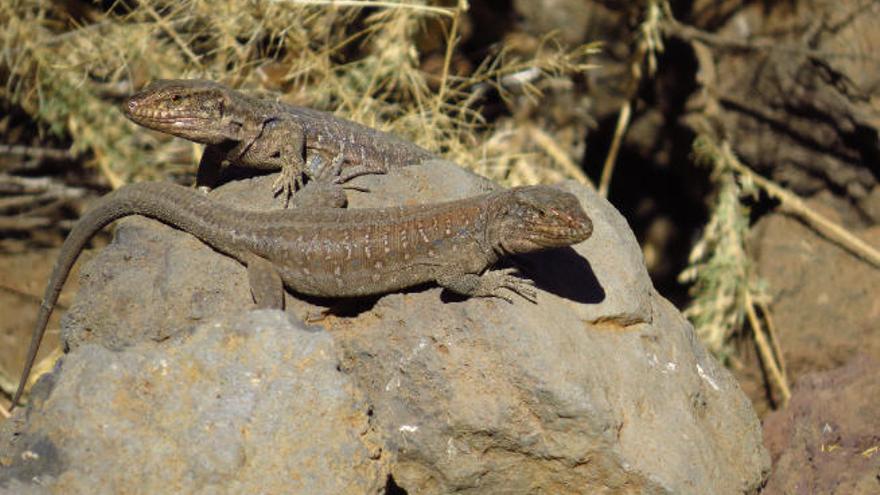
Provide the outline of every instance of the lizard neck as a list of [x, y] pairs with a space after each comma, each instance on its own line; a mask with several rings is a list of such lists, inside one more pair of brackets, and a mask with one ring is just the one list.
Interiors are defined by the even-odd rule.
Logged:
[[506, 210], [512, 200], [511, 196], [508, 190], [504, 190], [493, 194], [486, 202], [486, 207], [484, 213], [485, 234], [482, 242], [482, 246], [487, 255], [492, 257], [492, 262], [496, 261], [505, 255], [516, 254], [506, 249], [503, 242], [507, 235], [507, 229], [505, 224]]

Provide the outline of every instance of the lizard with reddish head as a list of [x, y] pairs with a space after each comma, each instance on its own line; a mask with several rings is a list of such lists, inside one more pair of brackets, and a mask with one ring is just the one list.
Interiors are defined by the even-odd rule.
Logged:
[[[287, 210], [247, 211], [233, 208], [191, 189], [170, 183], [139, 183], [122, 187], [100, 199], [77, 223], [64, 243], [48, 283], [40, 309], [21, 380], [13, 401], [13, 408], [20, 399], [49, 318], [65, 280], [86, 243], [105, 226], [119, 218], [137, 214], [151, 218], [188, 233], [246, 266], [253, 297], [258, 307], [282, 308], [284, 286], [300, 294], [327, 297], [353, 297], [387, 293], [431, 281], [458, 294], [474, 297], [497, 297], [512, 302], [505, 290], [535, 302], [536, 293], [529, 280], [513, 276], [510, 270], [487, 270], [503, 256], [572, 245], [589, 238], [593, 224], [574, 195], [548, 186], [524, 186], [441, 203], [366, 209], [342, 209], [335, 200]], [[314, 183], [316, 187], [327, 182], [320, 178], [295, 196], [294, 202], [306, 201]]]

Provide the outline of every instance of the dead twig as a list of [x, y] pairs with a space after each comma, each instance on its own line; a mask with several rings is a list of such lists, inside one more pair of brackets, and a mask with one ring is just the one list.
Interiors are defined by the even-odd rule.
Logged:
[[[455, 17], [456, 8], [440, 7], [386, 1], [368, 0], [286, 0], [290, 3], [298, 5], [319, 5], [331, 7], [383, 8], [396, 9], [418, 10], [419, 11]], [[466, 5], [468, 3], [463, 1], [459, 3]]]
[[791, 392], [787, 380], [781, 371], [781, 367], [776, 358], [755, 310], [755, 303], [749, 290], [744, 290], [744, 297], [745, 308], [755, 340], [756, 345], [766, 368], [771, 381], [779, 391], [781, 396], [780, 404], [783, 408], [787, 404], [791, 396]]
[[822, 235], [875, 267], [880, 268], [880, 252], [857, 237], [841, 226], [825, 217], [806, 205], [799, 197], [773, 182], [755, 173], [735, 156], [729, 144], [725, 142], [721, 146], [719, 150], [730, 168], [754, 183], [772, 197], [780, 201], [780, 207], [785, 211], [801, 219]]
[[0, 173], [0, 193], [9, 197], [0, 197], [0, 231], [8, 232], [25, 232], [50, 226], [55, 223], [50, 215], [53, 211], [85, 196], [87, 191], [81, 188], [69, 186], [49, 177], [35, 178], [22, 177]]
[[67, 202], [85, 197], [86, 189], [70, 186], [49, 177], [31, 178], [5, 174], [0, 174], [0, 193], [11, 197], [0, 198], [0, 212], [25, 210], [34, 207], [40, 207], [51, 201], [60, 201]]
[[10, 155], [25, 158], [34, 158], [38, 160], [53, 160], [60, 161], [67, 160], [72, 161], [77, 159], [80, 156], [68, 149], [62, 149], [17, 145], [0, 144], [0, 154], [5, 155]]
[[623, 136], [629, 124], [631, 113], [631, 101], [627, 100], [623, 105], [619, 113], [614, 135], [608, 153], [604, 162], [599, 184], [599, 194], [603, 197], [607, 198], [612, 175]]
[[4, 217], [0, 217], [0, 232], [28, 232], [35, 229], [47, 227], [51, 225], [51, 220], [44, 217], [38, 217], [34, 218], [28, 217], [14, 217], [8, 218]]
[[586, 175], [583, 171], [559, 145], [553, 138], [541, 129], [530, 124], [527, 129], [533, 141], [542, 149], [570, 176], [582, 184], [595, 188], [595, 186]]
[[735, 38], [714, 34], [679, 22], [673, 18], [668, 17], [659, 23], [660, 28], [665, 36], [677, 38], [685, 41], [702, 43], [717, 49], [737, 51], [773, 51], [779, 53], [787, 53], [823, 59], [828, 58], [841, 58], [859, 60], [880, 61], [880, 57], [857, 53], [847, 52], [838, 52], [805, 48], [802, 43], [782, 43], [778, 40], [774, 39]]
[[778, 340], [777, 333], [775, 329], [775, 325], [769, 308], [765, 301], [758, 301], [757, 303], [762, 313], [765, 322], [767, 326], [767, 332], [770, 338], [770, 343], [774, 353], [780, 371], [785, 382], [788, 382], [787, 372], [785, 360]]
[[603, 197], [607, 197], [610, 184], [621, 143], [630, 122], [633, 101], [636, 96], [641, 80], [645, 76], [641, 66], [646, 66], [648, 76], [652, 78], [656, 70], [656, 54], [665, 51], [659, 27], [661, 20], [665, 17], [671, 17], [671, 10], [666, 0], [650, 0], [645, 13], [645, 20], [640, 24], [638, 42], [631, 58], [630, 67], [631, 76], [625, 92], [626, 98], [620, 109], [614, 135], [605, 160], [600, 178], [598, 192]]
[[159, 15], [149, 2], [144, 2], [141, 5], [157, 24], [180, 48], [194, 66], [201, 67], [201, 61], [199, 56], [194, 53], [186, 42], [181, 37], [177, 31], [166, 19]]

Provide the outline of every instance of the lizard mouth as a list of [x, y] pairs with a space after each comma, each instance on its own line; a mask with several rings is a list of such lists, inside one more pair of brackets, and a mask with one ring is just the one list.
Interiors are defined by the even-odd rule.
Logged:
[[156, 130], [163, 130], [171, 128], [184, 129], [199, 128], [212, 121], [212, 119], [191, 116], [183, 117], [173, 112], [155, 111], [146, 110], [136, 107], [126, 106], [123, 113], [131, 120], [140, 125]]
[[133, 120], [162, 122], [183, 121], [189, 120], [198, 121], [207, 120], [196, 117], [189, 116], [184, 118], [177, 112], [152, 109], [148, 109], [141, 105], [132, 97], [122, 108], [124, 114], [129, 118]]
[[585, 218], [577, 222], [573, 219], [569, 222], [562, 223], [554, 225], [542, 225], [536, 224], [531, 226], [531, 234], [529, 237], [532, 242], [542, 247], [549, 248], [566, 246], [579, 243], [589, 238], [592, 233], [592, 222]]
[[161, 114], [134, 114], [130, 116], [138, 123], [144, 125], [152, 123], [165, 127], [180, 128], [189, 128], [203, 125], [211, 119], [192, 117], [183, 117]]
[[580, 228], [568, 228], [558, 227], [560, 228], [542, 229], [534, 234], [531, 239], [534, 243], [546, 248], [559, 247], [580, 243], [590, 237], [591, 230]]
[[569, 246], [580, 243], [590, 237], [593, 225], [585, 223], [578, 225], [530, 225], [519, 234], [505, 240], [502, 244], [502, 251], [508, 253], [522, 253]]

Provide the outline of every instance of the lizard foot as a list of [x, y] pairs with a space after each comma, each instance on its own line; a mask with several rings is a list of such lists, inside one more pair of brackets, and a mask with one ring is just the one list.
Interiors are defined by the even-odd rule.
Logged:
[[294, 191], [303, 188], [303, 172], [299, 171], [296, 167], [283, 167], [280, 174], [273, 184], [273, 194], [277, 196], [279, 194], [283, 195], [284, 205], [285, 209], [289, 205], [290, 199]]
[[309, 177], [309, 183], [298, 191], [288, 206], [296, 208], [311, 207], [344, 208], [347, 204], [347, 198], [343, 187], [334, 182], [341, 170], [344, 157], [341, 151], [330, 163], [325, 163], [321, 157], [317, 155], [312, 156], [304, 173]]
[[514, 268], [508, 268], [500, 270], [494, 271], [484, 274], [481, 278], [481, 286], [483, 294], [474, 294], [486, 297], [497, 297], [506, 301], [512, 304], [513, 300], [501, 291], [501, 289], [506, 289], [521, 296], [532, 303], [537, 303], [537, 293], [534, 288], [535, 284], [532, 280], [514, 276], [513, 274], [519, 271]]
[[533, 289], [535, 283], [528, 279], [520, 278], [512, 275], [518, 271], [514, 268], [510, 268], [488, 272], [480, 275], [472, 273], [448, 273], [438, 276], [436, 280], [439, 285], [457, 293], [473, 297], [496, 297], [513, 304], [513, 299], [506, 294], [502, 289], [515, 293], [531, 302], [536, 303], [537, 292]]

